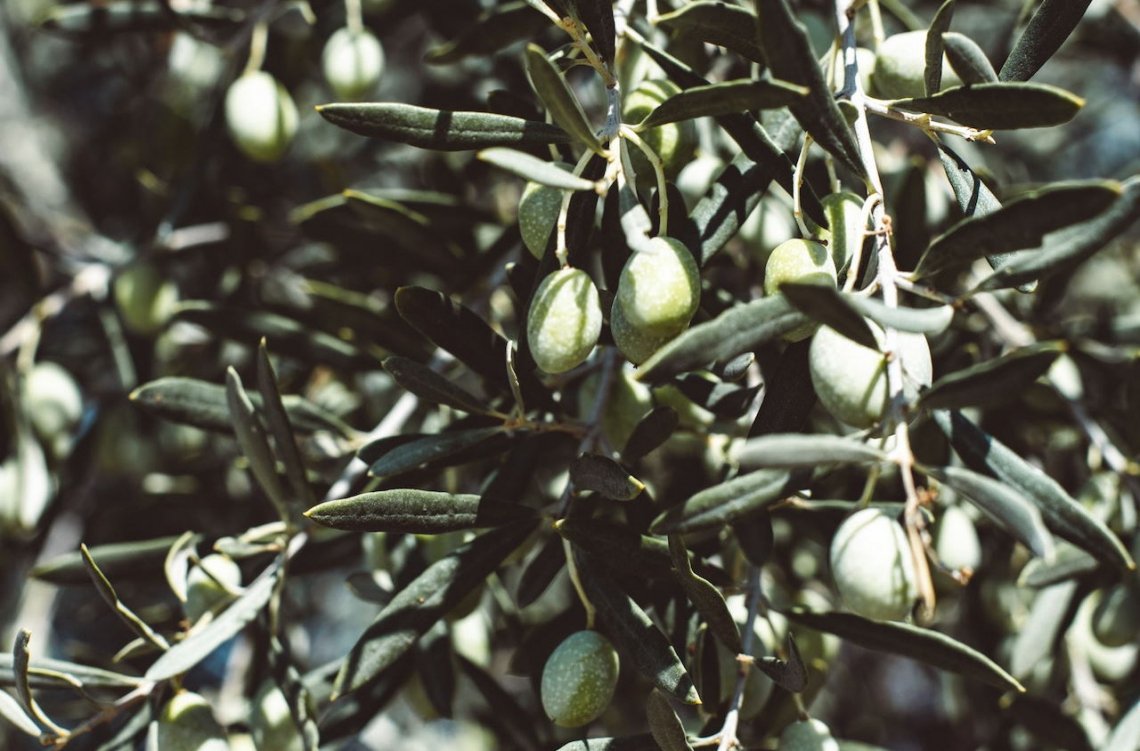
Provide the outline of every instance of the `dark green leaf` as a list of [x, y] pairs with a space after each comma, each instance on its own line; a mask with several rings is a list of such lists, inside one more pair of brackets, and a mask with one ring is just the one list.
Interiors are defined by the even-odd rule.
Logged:
[[807, 670], [791, 632], [789, 631], [787, 637], [787, 650], [789, 658], [786, 662], [770, 656], [763, 656], [755, 658], [753, 666], [761, 671], [779, 686], [792, 693], [801, 693], [807, 685]]
[[548, 58], [544, 50], [534, 43], [527, 45], [525, 56], [526, 71], [537, 94], [555, 123], [585, 146], [596, 153], [603, 154], [602, 146], [589, 123], [580, 103], [569, 87], [563, 75]]
[[485, 533], [431, 565], [395, 595], [351, 649], [336, 678], [335, 695], [341, 695], [355, 691], [379, 678], [385, 670], [403, 656], [430, 627], [452, 609], [502, 563], [530, 534], [534, 527], [532, 522], [504, 527]]
[[698, 233], [699, 252], [697, 261], [703, 266], [733, 238], [759, 203], [775, 174], [769, 166], [756, 163], [741, 152], [724, 169], [690, 213], [689, 218]]
[[538, 725], [531, 714], [521, 706], [512, 693], [508, 692], [489, 671], [457, 652], [455, 658], [461, 671], [475, 686], [479, 695], [486, 703], [491, 711], [487, 721], [490, 726], [504, 729], [509, 737], [514, 737], [522, 748], [538, 748], [541, 744], [537, 734]]
[[[393, 447], [386, 438], [363, 447], [358, 454], [360, 459], [370, 464], [369, 473], [375, 476], [390, 476], [405, 472], [425, 464], [436, 466], [448, 466], [467, 461], [477, 456], [488, 456], [505, 450], [510, 442], [510, 437], [502, 427], [488, 427], [413, 436]], [[399, 436], [404, 440], [410, 436]]]
[[278, 476], [275, 459], [262, 423], [249, 398], [236, 371], [229, 366], [226, 375], [227, 400], [238, 444], [249, 463], [249, 467], [258, 484], [273, 503], [283, 521], [288, 523], [291, 517], [289, 500]]
[[[640, 534], [627, 526], [596, 519], [585, 519], [572, 516], [555, 522], [555, 528], [560, 536], [591, 555], [591, 560], [612, 570], [646, 579], [668, 578], [672, 576], [673, 566], [668, 544], [661, 538]], [[692, 561], [704, 574], [716, 578], [715, 570], [696, 559]], [[727, 583], [722, 572], [719, 578], [723, 583]]]
[[943, 40], [945, 47], [945, 54], [954, 70], [966, 85], [997, 82], [998, 77], [985, 53], [970, 37], [954, 32], [943, 33]]
[[386, 532], [402, 532], [420, 534], [433, 534], [506, 524], [533, 516], [533, 511], [526, 507], [495, 501], [485, 501], [478, 495], [456, 494], [414, 489], [393, 489], [365, 493], [347, 498], [323, 502], [305, 512], [305, 516], [324, 526], [351, 531]]
[[969, 127], [992, 130], [1033, 128], [1060, 125], [1072, 119], [1084, 104], [1084, 100], [1060, 88], [1043, 84], [998, 82], [950, 88], [930, 97], [895, 100], [892, 106], [902, 109], [943, 116]]
[[941, 333], [949, 327], [954, 315], [954, 308], [948, 305], [925, 308], [891, 307], [879, 300], [851, 293], [841, 293], [843, 298], [854, 310], [885, 328], [890, 327], [899, 331], [932, 335]]
[[547, 536], [526, 564], [520, 576], [516, 594], [516, 603], [519, 608], [524, 608], [535, 602], [547, 589], [565, 565], [565, 554], [562, 539], [557, 536]]
[[1042, 342], [1029, 346], [1020, 348], [997, 358], [952, 372], [937, 380], [921, 397], [920, 404], [931, 409], [948, 409], [969, 406], [986, 406], [998, 403], [1008, 403], [1011, 394], [1019, 394], [1046, 372], [1063, 350], [1063, 344], [1055, 342]]
[[273, 438], [277, 453], [283, 463], [286, 476], [292, 489], [290, 508], [310, 506], [314, 498], [306, 476], [305, 465], [296, 442], [294, 431], [278, 387], [277, 376], [270, 360], [264, 338], [258, 347], [257, 370], [258, 391], [262, 397], [264, 415]]
[[594, 190], [596, 186], [594, 182], [578, 176], [552, 162], [535, 157], [527, 153], [507, 148], [498, 147], [479, 151], [476, 156], [480, 159], [534, 183], [565, 190]]
[[773, 76], [779, 79], [808, 88], [809, 93], [790, 107], [792, 114], [817, 143], [857, 176], [864, 176], [863, 162], [853, 135], [824, 78], [803, 25], [798, 22], [787, 0], [756, 0], [760, 42], [765, 54], [766, 61]]
[[121, 601], [113, 586], [101, 570], [85, 545], [81, 544], [80, 551], [91, 580], [99, 594], [108, 606], [119, 616], [120, 620], [143, 641], [163, 650], [169, 647], [168, 642], [130, 609], [126, 604]]
[[949, 439], [951, 445], [967, 466], [977, 472], [990, 475], [1017, 489], [1038, 506], [1047, 527], [1054, 533], [1070, 541], [1102, 561], [1116, 568], [1135, 569], [1135, 564], [1122, 543], [1102, 522], [1091, 515], [1052, 478], [1017, 455], [1014, 451], [983, 431], [958, 412], [935, 410], [932, 415], [936, 424]]
[[534, 11], [526, 2], [502, 2], [488, 9], [473, 23], [464, 26], [462, 31], [453, 39], [428, 51], [423, 60], [432, 64], [445, 64], [454, 63], [469, 57], [489, 56], [517, 41], [533, 38], [550, 25], [549, 20], [543, 15]]
[[688, 742], [685, 730], [679, 718], [673, 709], [667, 697], [657, 689], [653, 689], [647, 699], [646, 712], [651, 734], [659, 747], [663, 751], [692, 751], [692, 747]]
[[944, 51], [944, 33], [949, 29], [955, 9], [955, 0], [945, 0], [936, 13], [926, 34], [925, 43], [924, 87], [926, 96], [931, 96], [940, 90], [942, 82], [942, 64]]
[[721, 381], [703, 374], [691, 373], [679, 377], [674, 381], [679, 390], [695, 404], [712, 413], [719, 418], [732, 420], [742, 417], [748, 412], [761, 388], [760, 384], [749, 387], [730, 382]]
[[899, 622], [881, 622], [846, 613], [815, 613], [797, 609], [784, 613], [790, 621], [820, 631], [833, 634], [865, 648], [910, 657], [931, 666], [983, 682], [1001, 689], [1025, 692], [1023, 686], [989, 658], [966, 645], [938, 632]]
[[1032, 735], [1042, 744], [1071, 751], [1094, 751], [1087, 734], [1079, 721], [1073, 716], [1064, 712], [1056, 703], [1039, 697], [1016, 696], [1006, 709], [1011, 719], [1029, 730]]
[[764, 63], [763, 51], [757, 42], [756, 27], [757, 20], [755, 14], [744, 8], [718, 0], [699, 0], [683, 4], [678, 10], [661, 15], [657, 20], [658, 25], [667, 31], [692, 36], [702, 41], [727, 48], [755, 62]]
[[599, 570], [591, 557], [578, 550], [575, 558], [582, 584], [588, 598], [593, 604], [606, 634], [612, 638], [619, 653], [632, 663], [633, 667], [654, 685], [670, 695], [687, 704], [700, 704], [700, 698], [688, 673], [669, 641], [637, 603], [619, 588], [608, 571]]
[[6, 692], [0, 691], [0, 717], [5, 719], [12, 724], [20, 731], [37, 739], [41, 733], [41, 729], [30, 714], [13, 698]]
[[440, 110], [393, 102], [380, 103], [341, 103], [318, 106], [317, 111], [327, 120], [335, 125], [360, 135], [436, 150], [451, 151], [473, 150], [497, 146], [569, 143], [569, 136], [561, 128], [547, 123], [488, 113]]
[[844, 336], [867, 348], [878, 349], [879, 344], [866, 321], [839, 291], [827, 285], [796, 283], [788, 282], [780, 285], [780, 290], [793, 306], [813, 319], [831, 327]]
[[[27, 670], [28, 687], [35, 689], [81, 688], [83, 690], [106, 689], [133, 689], [145, 682], [143, 678], [50, 658], [35, 658], [30, 661]], [[15, 666], [12, 654], [3, 652], [0, 656], [0, 686], [15, 686]]]
[[1037, 557], [1029, 561], [1018, 575], [1017, 586], [1040, 588], [1071, 579], [1079, 578], [1096, 571], [1102, 566], [1098, 560], [1076, 546], [1066, 542], [1062, 542], [1056, 546], [1054, 557], [1050, 562]]
[[1043, 277], [1071, 270], [1100, 250], [1111, 240], [1125, 231], [1140, 217], [1140, 177], [1133, 176], [1123, 183], [1123, 195], [1102, 213], [1086, 221], [1067, 227], [1047, 236], [1039, 248], [1018, 255], [1002, 266], [979, 285], [979, 289], [995, 289], [1022, 284]]
[[579, 18], [589, 33], [594, 47], [602, 60], [608, 64], [614, 63], [616, 48], [616, 32], [612, 0], [575, 0]]
[[1027, 547], [1037, 556], [1048, 560], [1052, 558], [1054, 546], [1053, 540], [1046, 527], [1039, 511], [1022, 493], [996, 480], [960, 467], [925, 468], [926, 473], [953, 488], [984, 512], [1002, 528]]
[[622, 501], [632, 500], [642, 493], [646, 485], [627, 472], [621, 465], [609, 458], [596, 454], [585, 453], [578, 456], [570, 468], [570, 478], [577, 491], [591, 490], [611, 499]]
[[383, 367], [399, 385], [422, 399], [434, 403], [446, 405], [473, 414], [482, 414], [488, 411], [480, 399], [429, 367], [413, 360], [398, 356], [390, 356], [383, 361]]
[[1078, 582], [1067, 581], [1044, 588], [1037, 593], [1027, 616], [1022, 618], [1009, 658], [1011, 672], [1016, 676], [1023, 678], [1032, 674], [1042, 661], [1049, 659], [1056, 654], [1061, 639], [1071, 620], [1071, 614], [1076, 604]]
[[777, 433], [798, 432], [805, 429], [810, 411], [818, 400], [810, 376], [809, 358], [811, 338], [789, 344], [781, 354], [769, 373], [765, 375], [764, 393], [759, 410], [749, 432], [750, 437]]
[[812, 467], [823, 464], [870, 463], [885, 461], [887, 457], [881, 450], [854, 438], [834, 435], [785, 433], [781, 434], [770, 434], [749, 439], [734, 450], [733, 457], [743, 471], [765, 468], [779, 468]]
[[635, 426], [622, 452], [622, 456], [626, 461], [633, 462], [645, 456], [664, 443], [675, 431], [679, 422], [679, 417], [676, 411], [667, 405], [659, 405], [646, 414]]
[[146, 679], [153, 681], [163, 681], [186, 672], [201, 662], [223, 644], [235, 636], [259, 615], [270, 599], [278, 582], [282, 566], [281, 560], [277, 559], [252, 582], [241, 595], [204, 628], [171, 647], [156, 660], [146, 672]]
[[698, 492], [683, 503], [667, 510], [656, 518], [650, 528], [654, 534], [684, 533], [702, 529], [718, 527], [746, 516], [787, 497], [799, 487], [792, 474], [784, 470], [765, 469], [756, 471], [710, 487]]
[[244, 11], [234, 8], [211, 6], [190, 6], [177, 9], [161, 1], [120, 0], [98, 4], [71, 4], [52, 7], [46, 18], [41, 23], [44, 29], [71, 35], [94, 36], [124, 32], [144, 32], [169, 31], [177, 28], [180, 24], [199, 25], [210, 28], [236, 28], [246, 18]]
[[[164, 537], [148, 540], [105, 544], [89, 548], [89, 552], [99, 563], [100, 567], [108, 577], [123, 578], [134, 576], [150, 576], [154, 574], [154, 567], [163, 561], [171, 547], [180, 538], [176, 537]], [[91, 583], [82, 552], [75, 551], [56, 556], [35, 566], [30, 573], [32, 577], [57, 585], [85, 585]]]
[[1029, 248], [1040, 242], [1046, 234], [1092, 218], [1112, 205], [1122, 195], [1122, 185], [1108, 181], [1084, 181], [1069, 183], [1058, 183], [1027, 194], [990, 213], [963, 219], [933, 241], [919, 262], [916, 273], [927, 276], [954, 265], [965, 263], [981, 257]]
[[739, 629], [728, 608], [723, 596], [718, 589], [707, 580], [694, 573], [689, 559], [689, 555], [679, 534], [670, 534], [668, 540], [669, 550], [677, 578], [690, 601], [707, 624], [710, 632], [734, 654], [740, 654], [743, 650]]
[[774, 550], [775, 544], [771, 514], [766, 512], [759, 512], [733, 522], [731, 526], [741, 550], [745, 557], [753, 566], [762, 567], [767, 564]]
[[745, 79], [689, 88], [667, 99], [654, 109], [636, 128], [641, 131], [669, 123], [701, 117], [714, 117], [747, 111], [778, 108], [787, 106], [806, 94], [807, 90], [803, 87], [776, 80], [755, 80]]
[[705, 367], [713, 361], [726, 360], [756, 348], [804, 324], [810, 319], [794, 309], [783, 297], [770, 297], [731, 307], [712, 320], [692, 327], [665, 345], [638, 369], [637, 378], [644, 381], [660, 382], [680, 373]]
[[1074, 30], [1092, 0], [1044, 0], [1032, 18], [1003, 65], [999, 75], [1001, 81], [1028, 81], [1040, 68], [1057, 50]]

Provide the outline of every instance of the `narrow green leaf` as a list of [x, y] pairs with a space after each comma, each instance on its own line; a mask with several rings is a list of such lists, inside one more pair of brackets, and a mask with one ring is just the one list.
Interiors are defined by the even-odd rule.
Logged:
[[[138, 387], [130, 395], [130, 400], [153, 415], [176, 422], [208, 430], [233, 431], [233, 425], [226, 399], [226, 390], [223, 386], [191, 378], [177, 377], [164, 377]], [[282, 399], [292, 425], [302, 432], [309, 434], [321, 431], [331, 431], [343, 437], [351, 437], [356, 432], [334, 415], [298, 396], [288, 394]], [[249, 398], [256, 408], [262, 407], [261, 396], [253, 393]]]
[[164, 650], [169, 648], [169, 643], [120, 600], [113, 586], [98, 566], [87, 547], [81, 543], [80, 549], [91, 580], [95, 584], [96, 589], [107, 605], [113, 609], [126, 626], [140, 638], [159, 649]]
[[705, 367], [711, 362], [726, 360], [755, 349], [802, 325], [810, 319], [796, 310], [782, 297], [770, 297], [731, 307], [712, 320], [692, 327], [665, 345], [638, 369], [637, 378], [644, 381], [660, 382], [680, 373]]
[[412, 145], [417, 147], [445, 151], [474, 150], [496, 146], [536, 145], [567, 143], [570, 137], [561, 128], [544, 122], [480, 112], [440, 110], [393, 102], [378, 103], [340, 103], [317, 106], [318, 113], [331, 123], [359, 135]]
[[1068, 183], [1057, 183], [1017, 198], [991, 213], [964, 219], [933, 240], [918, 264], [915, 272], [925, 277], [956, 264], [962, 264], [984, 256], [1031, 248], [1049, 233], [1092, 218], [1112, 205], [1123, 193], [1122, 185], [1111, 181], [1081, 181]]
[[29, 676], [30, 658], [28, 646], [32, 634], [26, 629], [19, 629], [11, 655], [11, 668], [14, 679], [14, 685], [19, 704], [28, 715], [38, 724], [43, 727], [50, 727], [50, 723], [45, 723], [44, 718], [36, 705], [32, 694]]
[[1103, 751], [1128, 751], [1140, 747], [1140, 700], [1139, 698], [1125, 714], [1120, 718], [1103, 746]]
[[1056, 546], [1054, 558], [1050, 561], [1039, 558], [1030, 559], [1020, 573], [1017, 582], [1018, 586], [1040, 588], [1068, 580], [1083, 577], [1096, 571], [1101, 567], [1101, 563], [1095, 558], [1075, 545], [1063, 541]]
[[293, 495], [284, 501], [293, 513], [313, 502], [312, 490], [306, 476], [304, 461], [301, 456], [290, 420], [279, 389], [276, 373], [269, 358], [266, 342], [263, 338], [258, 347], [257, 366], [258, 393], [261, 395], [264, 407], [262, 411], [265, 417], [276, 448], [276, 453], [280, 458]]
[[393, 489], [365, 493], [347, 498], [323, 502], [305, 512], [305, 516], [324, 526], [351, 531], [384, 532], [400, 532], [420, 534], [434, 534], [482, 527], [499, 526], [531, 517], [535, 514], [527, 507], [496, 501], [486, 501], [478, 495], [456, 494], [414, 489]]
[[756, 0], [760, 43], [764, 51], [766, 60], [773, 77], [808, 88], [809, 93], [789, 107], [795, 118], [820, 146], [859, 177], [864, 175], [863, 163], [855, 139], [826, 82], [813, 52], [804, 26], [798, 22], [787, 0]]
[[423, 59], [430, 64], [449, 64], [458, 62], [466, 58], [489, 56], [520, 40], [531, 39], [550, 26], [550, 21], [542, 14], [537, 12], [524, 1], [500, 3], [486, 10], [471, 25], [466, 25], [456, 37], [428, 51]]
[[992, 130], [1034, 128], [1061, 125], [1072, 119], [1084, 104], [1084, 100], [1063, 89], [1043, 84], [998, 82], [950, 88], [929, 97], [894, 100], [892, 106], [902, 109], [947, 117], [963, 125], [975, 128]]
[[809, 361], [811, 338], [787, 345], [765, 378], [763, 399], [749, 432], [749, 437], [771, 434], [803, 431], [807, 425], [809, 413], [818, 400], [811, 381]]
[[940, 468], [927, 468], [923, 471], [959, 492], [1016, 539], [1022, 543], [1038, 557], [1048, 560], [1053, 557], [1054, 543], [1038, 509], [1020, 492], [996, 480], [960, 467], [944, 467]]
[[580, 579], [587, 596], [596, 608], [598, 617], [606, 634], [612, 638], [620, 654], [632, 663], [633, 667], [655, 686], [686, 704], [700, 704], [701, 700], [687, 671], [669, 641], [639, 605], [627, 594], [619, 588], [608, 571], [600, 571], [589, 555], [579, 550], [574, 553]]
[[[531, 712], [521, 706], [513, 694], [505, 689], [490, 671], [473, 662], [461, 653], [456, 652], [455, 657], [461, 672], [474, 684], [478, 694], [490, 709], [491, 716], [486, 718], [486, 722], [493, 728], [506, 730], [506, 736], [520, 740], [525, 748], [538, 748], [542, 746], [537, 734], [539, 726]], [[446, 647], [450, 652], [450, 643]], [[428, 665], [429, 670], [435, 666]]]
[[692, 751], [692, 746], [688, 743], [687, 734], [679, 718], [666, 697], [660, 690], [655, 688], [651, 692], [646, 703], [646, 712], [651, 734], [656, 743], [662, 751]]
[[[145, 682], [142, 678], [65, 661], [46, 658], [30, 659], [27, 671], [27, 683], [31, 689], [53, 689], [78, 687], [84, 690], [107, 689], [112, 690], [133, 689]], [[13, 654], [4, 652], [0, 657], [0, 686], [16, 686], [16, 670]]]
[[596, 186], [594, 182], [578, 176], [552, 162], [538, 158], [524, 152], [502, 147], [497, 147], [477, 152], [477, 158], [534, 183], [564, 190], [594, 190]]
[[1011, 673], [1020, 678], [1030, 676], [1043, 660], [1049, 659], [1056, 654], [1063, 634], [1069, 627], [1079, 584], [1074, 581], [1066, 581], [1042, 589], [1036, 595], [1028, 614], [1019, 625], [1009, 659]]
[[578, 456], [570, 468], [570, 478], [577, 491], [591, 490], [613, 500], [624, 501], [632, 500], [641, 494], [645, 487], [643, 483], [624, 469], [621, 465], [609, 458], [597, 454], [585, 453]]
[[970, 37], [954, 32], [943, 33], [943, 39], [946, 56], [955, 72], [966, 85], [998, 82], [998, 77], [985, 53]]
[[659, 16], [657, 20], [658, 26], [669, 32], [692, 36], [700, 40], [737, 52], [753, 62], [763, 63], [765, 58], [755, 32], [757, 20], [754, 13], [745, 8], [718, 0], [698, 0], [683, 4], [679, 9]]
[[604, 154], [603, 148], [589, 123], [580, 103], [569, 87], [563, 75], [549, 59], [541, 47], [532, 43], [527, 46], [525, 54], [526, 70], [535, 91], [553, 120], [565, 131], [590, 150], [600, 155]]
[[742, 417], [749, 411], [762, 387], [760, 384], [749, 387], [732, 382], [719, 380], [709, 375], [690, 373], [673, 380], [675, 384], [686, 397], [698, 406], [710, 412], [719, 418], [733, 420]]
[[641, 131], [669, 123], [701, 117], [714, 117], [748, 111], [780, 108], [787, 106], [807, 94], [805, 87], [777, 80], [758, 80], [742, 79], [689, 88], [667, 99], [651, 112], [636, 128]]
[[390, 448], [386, 438], [363, 447], [358, 454], [359, 459], [370, 464], [369, 473], [375, 476], [391, 476], [414, 469], [422, 465], [449, 466], [467, 461], [477, 456], [485, 456], [501, 452], [509, 446], [511, 439], [502, 427], [488, 427], [414, 436], [400, 436], [401, 443]]
[[188, 530], [173, 542], [167, 549], [163, 562], [163, 571], [168, 585], [179, 601], [183, 603], [187, 602], [187, 581], [191, 556], [196, 553], [196, 546], [202, 537]]
[[[641, 534], [625, 525], [596, 519], [570, 517], [555, 522], [554, 527], [561, 537], [571, 542], [578, 548], [591, 555], [591, 560], [612, 570], [646, 579], [669, 578], [673, 576], [673, 563], [667, 542], [658, 537]], [[714, 579], [721, 584], [728, 584], [730, 580], [720, 570], [705, 564], [695, 556], [691, 556], [690, 565], [694, 566], [706, 577]]]
[[740, 152], [721, 172], [705, 194], [689, 214], [689, 219], [697, 231], [699, 247], [698, 262], [703, 266], [733, 238], [737, 236], [740, 228], [755, 209], [775, 175], [770, 166], [759, 164]]
[[[100, 562], [100, 567], [108, 577], [151, 576], [154, 572], [154, 565], [162, 561], [178, 537], [163, 537], [149, 540], [116, 543], [94, 546], [89, 549], [90, 554]], [[85, 585], [91, 583], [82, 552], [77, 551], [58, 555], [37, 565], [29, 572], [32, 577], [57, 585]]]
[[1011, 394], [1018, 394], [1044, 374], [1065, 348], [1063, 342], [1040, 342], [948, 374], [939, 379], [921, 395], [920, 404], [931, 409], [946, 409], [1007, 403]]
[[250, 470], [263, 491], [273, 503], [283, 521], [289, 522], [291, 516], [289, 499], [279, 479], [273, 454], [264, 427], [248, 396], [236, 371], [232, 366], [227, 369], [226, 380], [227, 398], [238, 444], [249, 463]]
[[887, 457], [880, 449], [853, 438], [835, 435], [786, 433], [782, 434], [770, 434], [749, 439], [734, 450], [733, 457], [743, 471], [765, 468], [781, 468], [812, 467], [823, 464], [872, 463], [885, 461]]
[[936, 13], [926, 34], [925, 41], [925, 48], [924, 85], [926, 95], [930, 96], [938, 92], [941, 88], [942, 68], [944, 49], [944, 34], [949, 29], [954, 13], [956, 0], [945, 0]]
[[385, 670], [403, 656], [430, 627], [452, 609], [490, 574], [530, 535], [535, 525], [529, 522], [504, 527], [485, 533], [432, 564], [394, 596], [351, 649], [336, 677], [334, 696], [353, 692], [377, 680]]
[[576, 9], [580, 20], [590, 34], [593, 46], [602, 60], [607, 63], [613, 63], [616, 52], [616, 30], [612, 0], [575, 0]]
[[1140, 177], [1134, 176], [1123, 182], [1123, 195], [1099, 215], [1046, 236], [1039, 248], [1019, 254], [978, 285], [978, 289], [987, 290], [1019, 285], [1023, 285], [1027, 282], [1073, 269], [1103, 248], [1114, 238], [1123, 233], [1140, 218]]
[[1001, 81], [1028, 81], [1057, 50], [1073, 31], [1089, 6], [1092, 0], [1043, 0], [1003, 65], [999, 75]]
[[41, 23], [44, 29], [69, 35], [92, 36], [128, 32], [150, 32], [175, 30], [180, 24], [197, 25], [210, 29], [236, 28], [246, 17], [245, 12], [236, 8], [209, 6], [195, 6], [175, 8], [159, 1], [119, 0], [105, 3], [60, 5], [53, 7]]
[[833, 634], [865, 648], [896, 654], [1006, 690], [1025, 692], [1024, 686], [989, 658], [972, 648], [941, 633], [900, 622], [881, 622], [846, 613], [814, 613], [799, 609], [794, 609], [784, 613], [788, 620], [815, 630]]
[[715, 586], [693, 571], [689, 558], [689, 554], [680, 535], [672, 534], [668, 536], [668, 545], [676, 576], [687, 596], [707, 624], [710, 632], [735, 655], [743, 652], [739, 629], [729, 610], [723, 596]]
[[925, 308], [891, 307], [879, 300], [851, 293], [841, 293], [843, 298], [854, 310], [885, 328], [890, 327], [899, 331], [932, 335], [941, 333], [948, 329], [954, 316], [954, 307], [947, 305]]
[[188, 671], [214, 652], [220, 646], [241, 632], [244, 627], [256, 618], [269, 601], [278, 582], [283, 562], [278, 558], [263, 571], [245, 590], [240, 596], [201, 630], [195, 632], [169, 649], [150, 666], [146, 673], [146, 679], [153, 681], [167, 680]]
[[622, 451], [622, 456], [626, 461], [633, 462], [645, 456], [664, 443], [673, 434], [679, 423], [679, 417], [676, 411], [667, 405], [659, 405], [643, 416], [634, 428]]
[[447, 406], [473, 414], [483, 414], [487, 412], [487, 408], [480, 399], [429, 367], [413, 360], [399, 356], [390, 356], [383, 361], [383, 367], [400, 386], [426, 401]]
[[1135, 569], [1135, 564], [1123, 544], [1102, 522], [1091, 515], [1052, 478], [1020, 457], [1015, 452], [979, 428], [957, 411], [936, 410], [931, 413], [935, 422], [967, 467], [1000, 480], [1019, 490], [1038, 507], [1049, 530], [1075, 544], [1100, 560], [1118, 569]]
[[801, 693], [807, 685], [807, 670], [794, 639], [793, 635], [790, 630], [787, 635], [787, 651], [790, 658], [786, 661], [770, 656], [755, 657], [753, 667], [761, 671], [779, 686], [792, 693]]
[[744, 517], [791, 495], [799, 486], [792, 474], [784, 470], [762, 469], [707, 488], [697, 493], [681, 504], [666, 510], [656, 518], [650, 528], [653, 534], [685, 533], [697, 530], [718, 527]]
[[0, 716], [7, 720], [23, 733], [38, 738], [41, 734], [41, 729], [32, 716], [7, 692], [0, 691]]
[[545, 537], [535, 553], [528, 560], [519, 578], [515, 599], [517, 606], [521, 609], [533, 604], [548, 588], [565, 566], [565, 553], [561, 537], [551, 535]]
[[834, 329], [844, 336], [867, 348], [878, 349], [879, 344], [866, 321], [839, 291], [830, 286], [824, 285], [786, 282], [780, 285], [780, 291], [794, 307], [812, 318]]

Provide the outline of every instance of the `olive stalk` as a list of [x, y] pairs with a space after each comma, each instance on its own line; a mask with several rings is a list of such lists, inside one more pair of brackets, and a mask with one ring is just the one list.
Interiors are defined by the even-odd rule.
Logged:
[[[740, 713], [749, 670], [755, 669], [750, 665], [740, 664], [734, 689], [733, 697], [719, 736], [718, 751], [729, 751], [739, 745], [737, 734], [740, 718]], [[750, 564], [748, 568], [747, 615], [741, 638], [741, 646], [744, 654], [750, 654], [755, 634], [753, 626], [759, 610], [761, 595], [760, 568]]]
[[630, 141], [641, 151], [652, 166], [655, 174], [658, 190], [658, 206], [659, 219], [658, 236], [668, 236], [668, 212], [669, 204], [666, 187], [666, 180], [662, 163], [659, 157], [648, 144], [641, 139], [633, 128], [627, 125], [621, 125], [620, 136]]
[[793, 216], [803, 238], [811, 238], [811, 233], [807, 227], [803, 217], [801, 193], [808, 153], [813, 142], [812, 136], [805, 132], [803, 144], [794, 170], [793, 189]]

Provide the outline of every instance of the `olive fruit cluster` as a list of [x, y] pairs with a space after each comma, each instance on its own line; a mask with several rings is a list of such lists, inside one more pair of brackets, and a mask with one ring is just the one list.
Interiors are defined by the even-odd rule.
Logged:
[[527, 336], [532, 356], [540, 369], [547, 373], [556, 374], [570, 370], [585, 361], [598, 341], [602, 324], [602, 315], [598, 291], [588, 274], [580, 269], [563, 268], [547, 276], [540, 284], [532, 300], [527, 321]]
[[325, 79], [338, 97], [347, 100], [357, 100], [374, 90], [384, 70], [385, 56], [380, 41], [367, 29], [355, 30], [346, 27], [337, 30], [327, 40], [322, 53], [322, 68]]
[[[893, 35], [883, 41], [877, 52], [871, 78], [871, 93], [878, 98], [895, 99], [925, 96], [925, 56], [926, 30], [916, 30]], [[943, 55], [940, 90], [962, 85], [962, 82]]]
[[[648, 129], [640, 134], [642, 141], [654, 151], [661, 161], [666, 178], [670, 180], [675, 179], [681, 169], [692, 161], [699, 140], [694, 120], [686, 120], [681, 122], [669, 123]], [[677, 85], [667, 79], [644, 80], [626, 96], [623, 103], [623, 120], [635, 124], [643, 120], [665, 100], [681, 91]], [[632, 146], [628, 151], [631, 164], [638, 178], [639, 185], [648, 186], [655, 184], [654, 173], [651, 165], [639, 148]]]
[[298, 125], [298, 112], [292, 97], [282, 84], [266, 71], [257, 70], [244, 73], [228, 88], [225, 99], [225, 112], [227, 126], [232, 139], [239, 149], [251, 159], [261, 162], [271, 162], [280, 159], [288, 149], [296, 133]]
[[610, 704], [617, 682], [619, 670], [619, 657], [611, 642], [593, 629], [573, 633], [557, 646], [545, 663], [541, 679], [540, 694], [544, 711], [555, 724], [565, 727], [577, 727], [595, 720]]
[[835, 583], [843, 600], [852, 611], [867, 618], [882, 620], [897, 620], [908, 616], [917, 595], [917, 579], [907, 539], [902, 527], [892, 518], [877, 508], [866, 508], [855, 513], [842, 523], [833, 537], [830, 548], [830, 563]]
[[650, 240], [646, 247], [635, 252], [626, 263], [621, 273], [611, 312], [611, 328], [615, 342], [624, 355], [635, 364], [642, 363], [658, 349], [685, 329], [698, 308], [700, 299], [700, 273], [692, 254], [680, 241], [665, 237], [657, 237]]

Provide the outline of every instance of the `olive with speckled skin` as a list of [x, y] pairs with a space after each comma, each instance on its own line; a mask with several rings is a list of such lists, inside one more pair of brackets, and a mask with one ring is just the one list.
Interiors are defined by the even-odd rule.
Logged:
[[657, 237], [650, 240], [647, 246], [631, 255], [620, 274], [615, 304], [620, 304], [626, 319], [630, 324], [648, 334], [675, 334], [687, 326], [700, 304], [700, 273], [695, 260], [689, 250], [678, 240], [665, 237]]
[[879, 620], [899, 620], [908, 615], [918, 594], [917, 580], [907, 538], [901, 526], [892, 518], [877, 508], [867, 508], [857, 512], [842, 523], [834, 535], [830, 548], [830, 560], [833, 578], [844, 602], [851, 611], [868, 618]]
[[601, 331], [602, 317], [598, 292], [589, 275], [578, 269], [566, 268], [555, 272], [546, 277], [537, 289], [528, 314], [527, 335], [532, 355], [539, 368], [547, 373], [555, 374], [567, 371], [584, 362], [596, 344]]
[[555, 724], [565, 727], [577, 727], [595, 720], [610, 704], [618, 678], [620, 660], [610, 640], [595, 631], [583, 630], [570, 635], [551, 653], [544, 666], [540, 689], [542, 705], [546, 714]]

